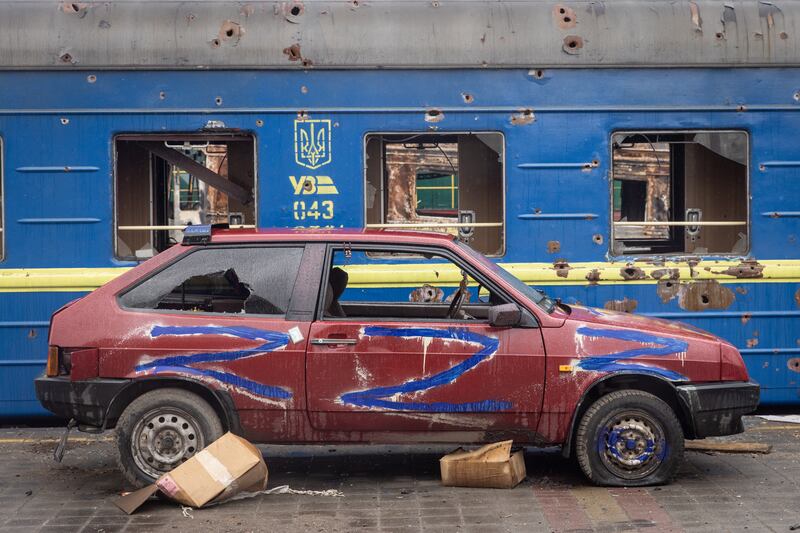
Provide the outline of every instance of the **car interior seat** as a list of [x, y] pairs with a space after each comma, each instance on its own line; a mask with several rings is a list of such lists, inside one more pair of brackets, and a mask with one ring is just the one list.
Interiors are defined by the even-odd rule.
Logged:
[[325, 316], [336, 317], [347, 317], [339, 301], [340, 298], [347, 286], [349, 277], [346, 271], [338, 267], [333, 267], [330, 272], [328, 282], [328, 288], [325, 299]]

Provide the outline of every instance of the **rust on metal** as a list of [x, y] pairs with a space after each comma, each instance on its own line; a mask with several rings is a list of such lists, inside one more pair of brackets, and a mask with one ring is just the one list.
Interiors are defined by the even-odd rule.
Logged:
[[737, 293], [744, 295], [748, 293], [748, 292], [747, 288], [741, 286], [737, 286], [735, 289]]
[[62, 12], [78, 16], [80, 19], [86, 16], [88, 10], [91, 6], [90, 4], [83, 2], [61, 2], [59, 7]]
[[644, 271], [639, 267], [628, 265], [620, 269], [620, 274], [625, 281], [629, 281], [645, 279], [646, 275]]
[[591, 271], [587, 273], [585, 277], [590, 284], [596, 284], [600, 281], [601, 277], [601, 273], [600, 273], [599, 269], [592, 269]]
[[790, 358], [787, 362], [787, 366], [789, 370], [795, 372], [800, 373], [800, 358]]
[[739, 278], [759, 278], [763, 277], [764, 264], [763, 266], [755, 260], [746, 260], [735, 266], [730, 267], [717, 273], [732, 276]]
[[556, 253], [560, 251], [560, 242], [555, 240], [552, 240], [547, 242], [547, 252], [553, 254], [551, 253]]
[[413, 290], [409, 295], [409, 301], [414, 302], [431, 303], [442, 302], [444, 299], [444, 292], [442, 289], [429, 284], [424, 284], [423, 286]]
[[661, 299], [663, 303], [667, 303], [678, 295], [680, 288], [680, 283], [671, 279], [659, 280], [657, 284], [657, 294]]
[[650, 274], [652, 278], [658, 280], [662, 278], [667, 278], [671, 280], [676, 280], [680, 278], [680, 270], [677, 268], [663, 268], [659, 269], [653, 270]]
[[244, 28], [237, 22], [230, 20], [225, 20], [220, 27], [218, 34], [219, 42], [230, 41], [234, 47], [238, 44], [245, 32]]
[[757, 346], [759, 342], [759, 339], [755, 338], [749, 338], [751, 339], [747, 339], [746, 344], [747, 348], [753, 348]]
[[598, 245], [602, 245], [604, 241], [604, 238], [602, 234], [594, 234], [592, 237], [593, 242]]
[[796, 303], [797, 306], [800, 307], [800, 288], [798, 288], [794, 295], [794, 299]]
[[552, 13], [557, 26], [563, 30], [574, 28], [577, 23], [576, 13], [573, 9], [563, 4], [556, 4], [553, 8]]
[[535, 120], [535, 116], [532, 109], [523, 109], [516, 113], [511, 115], [510, 122], [513, 125], [525, 125], [533, 123]]
[[301, 22], [302, 17], [305, 13], [305, 5], [301, 2], [283, 2], [280, 4], [275, 6], [276, 13], [280, 13], [288, 22], [296, 24]]
[[575, 55], [579, 54], [584, 45], [584, 41], [581, 36], [573, 35], [569, 35], [564, 37], [563, 44], [562, 48], [564, 52], [571, 55]]
[[288, 47], [284, 48], [283, 53], [288, 56], [289, 61], [300, 61], [302, 58], [301, 49], [299, 43], [294, 43]]
[[634, 312], [638, 305], [638, 301], [634, 299], [630, 299], [626, 297], [621, 300], [612, 300], [605, 302], [604, 307], [605, 309], [615, 311], [630, 313]]
[[567, 278], [569, 274], [569, 272], [572, 268], [566, 260], [560, 259], [555, 261], [553, 265], [556, 272], [557, 276]]
[[741, 323], [744, 324], [742, 325], [747, 324], [752, 317], [753, 316], [749, 313], [743, 313], [741, 317]]
[[715, 280], [700, 280], [681, 284], [679, 290], [679, 305], [682, 309], [690, 311], [700, 311], [710, 309], [726, 309], [734, 302], [735, 298], [734, 292], [730, 288], [726, 287]]

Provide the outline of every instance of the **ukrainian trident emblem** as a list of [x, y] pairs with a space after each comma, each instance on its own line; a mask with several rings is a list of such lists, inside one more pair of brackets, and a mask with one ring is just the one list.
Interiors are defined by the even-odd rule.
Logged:
[[295, 158], [298, 165], [311, 169], [317, 169], [331, 162], [331, 121], [327, 119], [294, 120], [294, 129]]

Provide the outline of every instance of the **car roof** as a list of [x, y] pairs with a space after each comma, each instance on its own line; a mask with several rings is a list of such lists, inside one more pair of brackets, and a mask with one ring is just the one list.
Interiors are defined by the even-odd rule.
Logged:
[[270, 229], [216, 229], [212, 231], [211, 244], [218, 244], [231, 243], [292, 241], [297, 242], [372, 242], [402, 244], [422, 244], [441, 245], [454, 241], [454, 236], [442, 233], [411, 230], [360, 229], [337, 228], [332, 229], [272, 228]]

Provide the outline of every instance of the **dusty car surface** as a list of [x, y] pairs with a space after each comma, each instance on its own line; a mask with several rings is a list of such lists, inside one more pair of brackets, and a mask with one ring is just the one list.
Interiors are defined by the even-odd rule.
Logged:
[[47, 375], [35, 380], [39, 400], [52, 413], [77, 420], [83, 429], [117, 429], [120, 467], [131, 484], [142, 485], [175, 467], [229, 429], [256, 443], [403, 443], [442, 442], [479, 443], [511, 438], [524, 445], [561, 445], [565, 455], [574, 455], [588, 478], [598, 484], [635, 486], [667, 482], [682, 460], [684, 440], [742, 432], [741, 416], [756, 409], [760, 388], [749, 380], [740, 354], [731, 344], [700, 330], [676, 323], [555, 302], [449, 235], [363, 230], [218, 230], [197, 226], [187, 230], [186, 240], [56, 312], [52, 317]]

